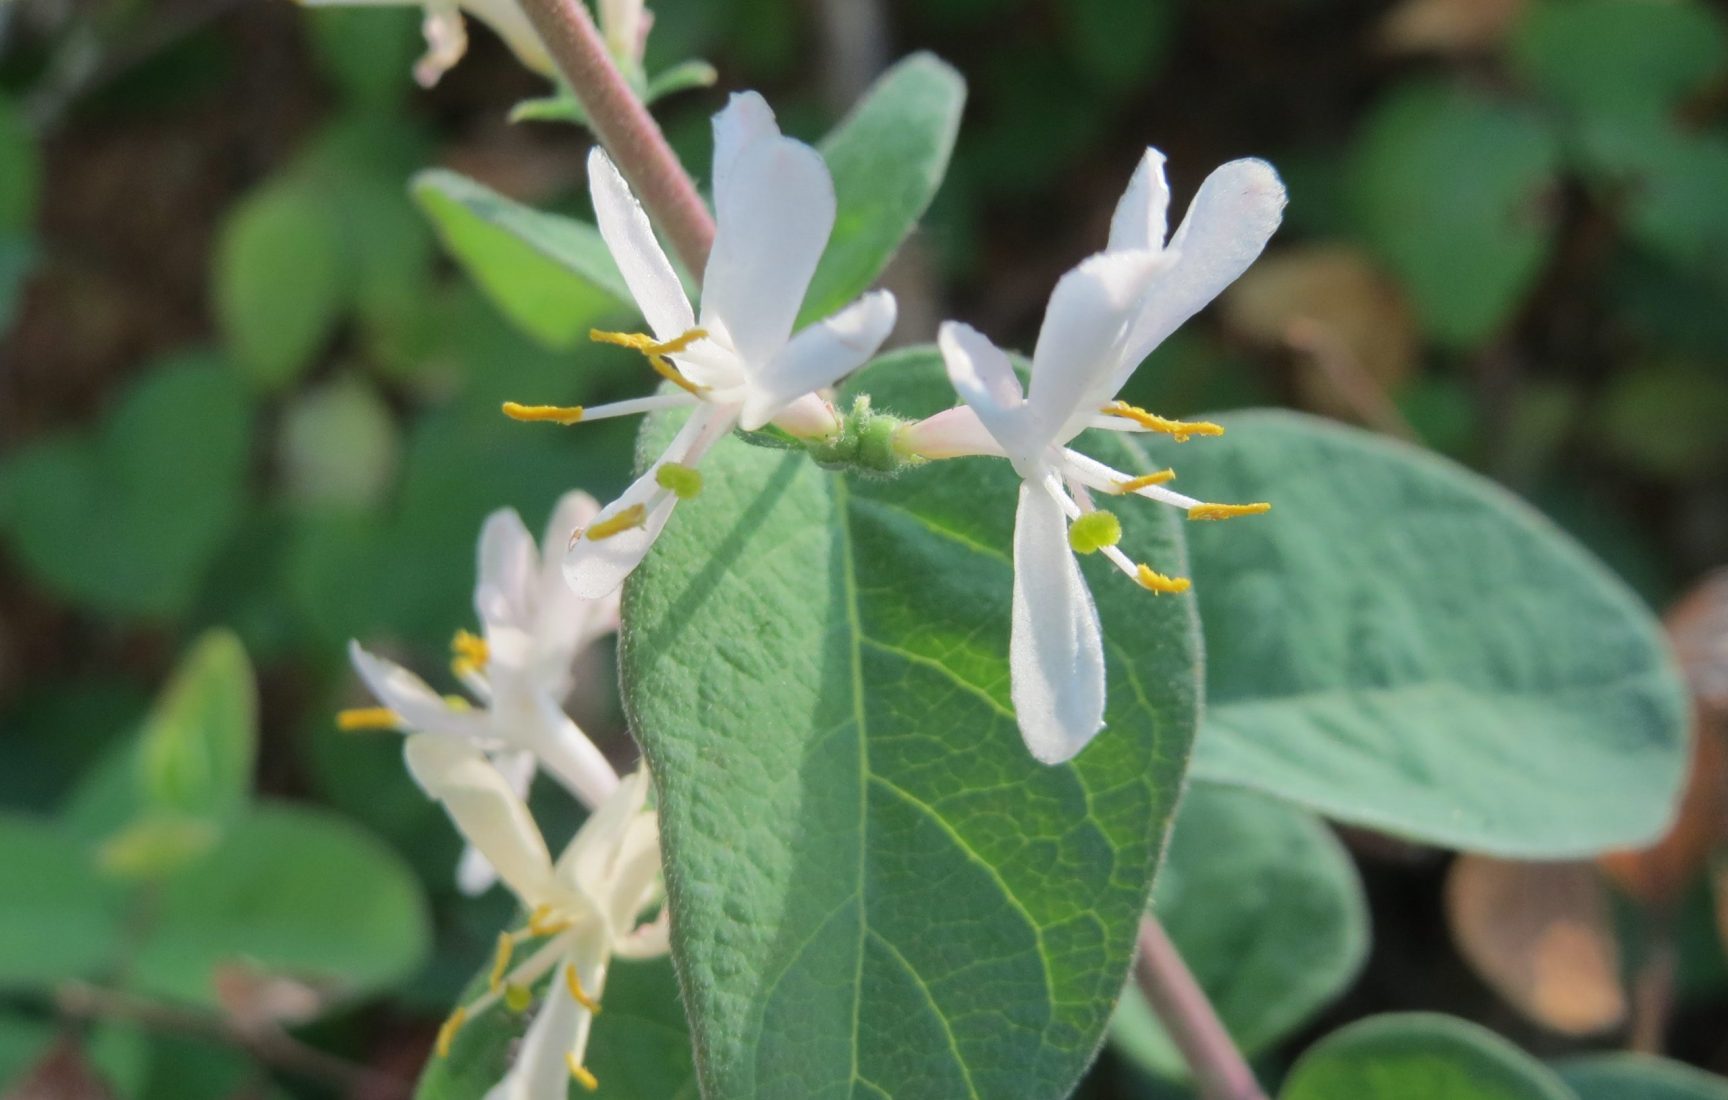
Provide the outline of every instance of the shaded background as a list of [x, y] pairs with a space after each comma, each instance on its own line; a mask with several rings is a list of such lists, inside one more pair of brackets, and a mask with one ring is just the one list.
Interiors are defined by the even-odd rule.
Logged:
[[[0, 12], [0, 790], [8, 810], [48, 814], [84, 799], [188, 644], [212, 625], [234, 629], [260, 674], [263, 792], [325, 805], [362, 824], [407, 860], [434, 905], [435, 962], [402, 966], [384, 994], [327, 1017], [302, 1036], [354, 1063], [411, 1076], [453, 994], [486, 954], [506, 901], [459, 902], [449, 882], [456, 842], [401, 772], [396, 741], [336, 734], [331, 712], [358, 700], [342, 647], [357, 636], [435, 671], [452, 630], [470, 624], [473, 538], [489, 510], [512, 504], [538, 529], [558, 492], [579, 485], [604, 498], [623, 486], [632, 426], [612, 421], [561, 433], [503, 422], [497, 402], [588, 403], [642, 391], [640, 360], [584, 341], [607, 306], [572, 283], [525, 262], [518, 285], [477, 289], [446, 257], [405, 188], [415, 170], [447, 165], [536, 206], [581, 211], [586, 133], [562, 124], [507, 124], [508, 108], [543, 89], [476, 23], [469, 57], [427, 93], [408, 74], [421, 49], [416, 9], [306, 11], [278, 0], [5, 0]], [[950, 315], [1027, 347], [1053, 279], [1102, 242], [1115, 197], [1148, 142], [1167, 152], [1178, 210], [1212, 166], [1244, 154], [1272, 159], [1292, 190], [1286, 227], [1249, 277], [1157, 353], [1126, 396], [1169, 416], [1266, 403], [1306, 408], [1424, 443], [1509, 485], [1579, 537], [1662, 611], [1728, 554], [1728, 18], [1714, 4], [1618, 0], [671, 0], [657, 5], [648, 69], [697, 55], [717, 64], [721, 88], [760, 88], [793, 134], [819, 136], [885, 63], [914, 48], [936, 51], [965, 74], [972, 90], [950, 180], [890, 279], [905, 303], [899, 341], [925, 340]], [[1660, 891], [1624, 869], [1610, 903], [1544, 909], [1532, 935], [1566, 921], [1619, 943], [1620, 975], [1580, 968], [1556, 988], [1500, 997], [1490, 951], [1474, 951], [1479, 977], [1449, 947], [1446, 855], [1353, 835], [1376, 914], [1370, 968], [1324, 1026], [1371, 1011], [1428, 1007], [1476, 1017], [1543, 1054], [1629, 1041], [1728, 1072], [1728, 978], [1703, 869], [1721, 810], [1706, 803], [1691, 824], [1701, 834]], [[158, 1020], [90, 1031], [80, 1071], [64, 1047], [55, 1074], [95, 1073], [126, 1097], [332, 1095], [316, 1067], [276, 1067]], [[656, 107], [669, 136], [701, 177], [721, 90], [685, 92]], [[0, 1082], [29, 1070], [53, 1014], [26, 994], [0, 1012], [32, 1023], [31, 1042], [0, 1040]], [[577, 702], [586, 729], [628, 753], [607, 668]], [[1166, 1095], [1107, 1053], [1084, 1096]], [[1542, 901], [1570, 895], [1541, 878], [1494, 897]], [[1694, 598], [1693, 617], [1720, 620], [1721, 590]], [[1705, 641], [1693, 671], [1721, 661], [1721, 641]]]

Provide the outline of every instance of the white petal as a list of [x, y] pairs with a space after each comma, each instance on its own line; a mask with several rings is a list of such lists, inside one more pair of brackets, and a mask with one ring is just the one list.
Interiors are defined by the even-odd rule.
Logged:
[[1009, 455], [1018, 455], [1027, 450], [1037, 451], [1040, 442], [1027, 440], [1025, 400], [1020, 382], [1007, 355], [976, 329], [958, 322], [943, 322], [939, 330], [938, 343], [949, 378], [956, 391]]
[[459, 10], [453, 5], [428, 3], [422, 22], [422, 31], [427, 44], [427, 51], [417, 62], [414, 68], [415, 79], [423, 88], [435, 85], [442, 75], [457, 63], [466, 52], [467, 38], [465, 22]]
[[1007, 457], [1001, 444], [989, 431], [971, 406], [960, 405], [901, 428], [895, 444], [906, 453], [932, 459], [942, 459], [976, 455]]
[[1114, 212], [1107, 247], [1109, 251], [1161, 250], [1165, 244], [1169, 195], [1165, 172], [1165, 157], [1158, 149], [1147, 148]]
[[[466, 896], [477, 896], [489, 890], [498, 880], [497, 871], [483, 853], [471, 844], [464, 847], [459, 861], [456, 876], [458, 890]], [[529, 752], [499, 752], [491, 755], [490, 759], [517, 798], [525, 800], [536, 769], [535, 756]]]
[[369, 653], [356, 642], [351, 642], [349, 651], [352, 664], [380, 705], [396, 713], [411, 731], [443, 734], [479, 739], [488, 735], [484, 716], [480, 713], [453, 708], [416, 675], [397, 664]]
[[1021, 488], [1014, 539], [1014, 575], [1011, 648], [1011, 693], [1023, 738], [1034, 757], [1045, 764], [1060, 764], [1077, 754], [1103, 726], [1105, 679], [1101, 630], [1095, 605], [1070, 547], [1063, 511], [1048, 488], [1027, 482]]
[[1178, 255], [1175, 264], [1149, 287], [1141, 313], [1132, 325], [1126, 354], [1111, 392], [1119, 390], [1133, 369], [1173, 331], [1223, 291], [1256, 259], [1279, 224], [1286, 201], [1286, 190], [1273, 168], [1264, 161], [1249, 159], [1228, 163], [1215, 170], [1202, 185], [1169, 246]]
[[[820, 155], [808, 145], [777, 135], [746, 138], [736, 150], [716, 161], [725, 167], [715, 176], [716, 235], [703, 279], [700, 325], [735, 350], [749, 371], [764, 369], [785, 344], [835, 220], [835, 196], [828, 170]], [[716, 120], [717, 144], [732, 129]]]
[[651, 228], [648, 218], [616, 167], [601, 147], [595, 145], [588, 159], [589, 184], [599, 229], [646, 322], [659, 340], [671, 340], [695, 326], [693, 312], [680, 282]]
[[773, 416], [771, 422], [777, 427], [800, 439], [827, 439], [837, 434], [844, 428], [843, 420], [833, 404], [817, 393], [810, 393], [793, 400]]
[[754, 91], [744, 91], [731, 94], [725, 108], [714, 116], [712, 123], [714, 143], [712, 174], [715, 195], [731, 189], [733, 170], [740, 156], [756, 142], [777, 139], [782, 136], [771, 109], [762, 96]]
[[800, 331], [767, 366], [751, 377], [740, 418], [741, 427], [747, 431], [758, 430], [796, 398], [831, 385], [869, 360], [893, 328], [896, 317], [896, 302], [890, 291], [878, 290], [867, 294], [835, 314]]
[[557, 863], [557, 873], [564, 882], [588, 896], [595, 897], [607, 892], [606, 883], [612, 878], [622, 843], [630, 831], [631, 823], [644, 814], [651, 783], [647, 768], [639, 768], [622, 780], [612, 794], [593, 811], [574, 836]]
[[538, 562], [538, 551], [532, 536], [514, 509], [504, 508], [491, 514], [483, 526], [478, 548], [477, 581], [474, 597], [475, 612], [486, 627], [526, 627], [535, 620], [535, 585]]
[[619, 777], [603, 754], [577, 725], [545, 693], [538, 695], [539, 718], [529, 727], [532, 731], [528, 745], [544, 769], [555, 777], [586, 807], [592, 809], [602, 804], [618, 787]]
[[1090, 415], [1113, 394], [1109, 385], [1119, 366], [1127, 329], [1149, 284], [1174, 259], [1161, 252], [1131, 251], [1095, 254], [1061, 277], [1048, 303], [1033, 356], [1029, 399], [1031, 431], [1041, 443], [1064, 441], [1080, 430], [1072, 424], [1078, 415]]
[[511, 788], [507, 779], [476, 749], [465, 741], [434, 734], [418, 734], [407, 739], [403, 753], [411, 775], [428, 795], [443, 804], [463, 837], [481, 852], [527, 908], [532, 908], [548, 895], [553, 886], [551, 860], [542, 837], [524, 802]]
[[618, 599], [616, 593], [596, 599], [582, 599], [570, 587], [563, 577], [562, 560], [572, 532], [589, 525], [599, 512], [599, 504], [585, 492], [575, 491], [563, 495], [549, 520], [545, 535], [543, 556], [537, 556], [536, 598], [537, 608], [534, 636], [537, 683], [561, 703], [570, 690], [573, 665], [592, 644], [618, 629]]
[[542, 41], [517, 0], [462, 0], [462, 6], [488, 25], [509, 47], [521, 63], [533, 71], [545, 76], [554, 75], [555, 68], [551, 58]]
[[577, 1045], [579, 1036], [585, 1039], [591, 1015], [576, 1002], [566, 989], [563, 971], [564, 962], [560, 962], [545, 990], [542, 1002], [518, 1049], [515, 1060], [504, 1078], [486, 1094], [485, 1100], [545, 1100], [570, 1096], [571, 1079], [565, 1056]]

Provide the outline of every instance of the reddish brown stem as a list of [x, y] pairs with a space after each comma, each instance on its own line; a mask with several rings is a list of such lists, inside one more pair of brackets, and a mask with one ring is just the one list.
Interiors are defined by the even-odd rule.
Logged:
[[1268, 1100], [1253, 1074], [1175, 946], [1156, 918], [1149, 914], [1142, 918], [1138, 939], [1139, 953], [1134, 971], [1139, 986], [1193, 1075], [1194, 1083], [1203, 1100]]

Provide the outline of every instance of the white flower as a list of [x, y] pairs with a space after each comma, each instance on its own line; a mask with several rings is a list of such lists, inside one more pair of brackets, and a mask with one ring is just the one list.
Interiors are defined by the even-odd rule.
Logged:
[[[604, 801], [618, 785], [617, 775], [600, 751], [561, 708], [571, 689], [574, 663], [593, 643], [617, 629], [618, 607], [616, 598], [580, 599], [565, 584], [556, 552], [542, 554], [516, 512], [505, 508], [488, 517], [478, 546], [478, 579], [473, 600], [483, 635], [459, 631], [454, 640], [452, 670], [478, 704], [459, 696], [441, 696], [415, 674], [352, 643], [350, 658], [381, 706], [344, 711], [338, 721], [344, 729], [391, 728], [461, 737], [487, 752], [518, 794], [525, 794], [537, 767], [546, 769], [590, 809]], [[561, 499], [548, 525], [547, 550], [556, 551], [571, 528], [591, 521], [598, 504], [585, 493], [571, 492]], [[458, 882], [466, 892], [479, 893], [494, 880], [484, 861], [470, 848], [459, 869]]]
[[645, 555], [679, 501], [701, 489], [695, 466], [708, 449], [736, 426], [755, 431], [770, 422], [801, 437], [832, 434], [840, 426], [836, 412], [815, 393], [866, 362], [884, 340], [896, 319], [895, 301], [887, 291], [872, 291], [827, 319], [792, 334], [794, 322], [835, 220], [835, 197], [829, 172], [817, 151], [780, 133], [767, 103], [756, 93], [739, 93], [715, 119], [714, 189], [717, 231], [705, 272], [698, 320], [642, 209], [605, 153], [596, 147], [589, 159], [590, 184], [599, 227], [653, 335], [594, 333], [595, 338], [637, 349], [682, 391], [584, 409], [506, 404], [505, 411], [517, 419], [566, 423], [680, 407], [694, 410], [661, 458], [573, 540], [563, 568], [576, 592], [590, 598], [614, 591]]
[[1272, 167], [1259, 160], [1241, 160], [1220, 167], [1204, 182], [1180, 228], [1165, 242], [1168, 195], [1160, 152], [1148, 150], [1115, 212], [1108, 248], [1062, 277], [1050, 298], [1032, 360], [1030, 393], [1024, 392], [1007, 355], [971, 327], [950, 321], [941, 326], [939, 344], [952, 382], [966, 404], [904, 429], [897, 444], [907, 452], [933, 458], [975, 454], [1006, 456], [1023, 479], [1016, 518], [1011, 649], [1012, 696], [1025, 742], [1037, 760], [1055, 764], [1073, 757], [1103, 726], [1105, 671], [1098, 614], [1074, 553], [1101, 551], [1126, 574], [1156, 593], [1182, 593], [1190, 584], [1131, 561], [1116, 545], [1122, 532], [1114, 516], [1093, 506], [1091, 493], [1134, 494], [1183, 508], [1191, 519], [1217, 519], [1266, 511], [1269, 505], [1212, 505], [1165, 488], [1172, 471], [1131, 477], [1066, 446], [1085, 429], [1166, 433], [1180, 443], [1195, 435], [1220, 435], [1218, 425], [1167, 420], [1117, 401], [1115, 397], [1139, 363], [1172, 331], [1210, 301], [1253, 262], [1280, 221], [1286, 193]]
[[438, 1053], [446, 1054], [464, 1022], [502, 1003], [520, 1012], [531, 1002], [533, 986], [549, 976], [540, 1005], [505, 1078], [487, 1094], [487, 1100], [536, 1100], [564, 1096], [572, 1077], [591, 1091], [598, 1085], [583, 1059], [612, 958], [642, 959], [666, 954], [668, 943], [656, 813], [647, 807], [649, 784], [646, 769], [635, 771], [593, 812], [555, 863], [529, 811], [502, 775], [469, 742], [437, 734], [417, 734], [406, 742], [408, 769], [427, 794], [443, 804], [460, 832], [493, 864], [529, 916], [523, 928], [502, 933], [487, 991], [454, 1012], [439, 1034]]
[[473, 15], [489, 26], [510, 48], [525, 66], [544, 76], [554, 76], [555, 67], [543, 43], [516, 0], [422, 0], [301, 0], [309, 6], [375, 6], [417, 4], [424, 7], [423, 30], [428, 49], [414, 68], [415, 79], [424, 87], [430, 87], [465, 55], [467, 45], [467, 33], [463, 12]]

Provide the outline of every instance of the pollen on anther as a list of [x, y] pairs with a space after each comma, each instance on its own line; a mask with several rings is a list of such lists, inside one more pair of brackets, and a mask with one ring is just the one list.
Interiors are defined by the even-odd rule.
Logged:
[[1188, 578], [1172, 577], [1158, 573], [1145, 564], [1138, 564], [1136, 579], [1141, 585], [1156, 594], [1183, 594], [1191, 588], [1191, 582]]
[[1103, 407], [1101, 411], [1104, 415], [1126, 419], [1144, 429], [1169, 435], [1176, 443], [1186, 442], [1194, 435], [1211, 436], [1222, 436], [1225, 428], [1213, 422], [1188, 422], [1166, 418], [1120, 401], [1116, 401]]
[[1120, 494], [1134, 493], [1143, 488], [1165, 484], [1175, 479], [1176, 475], [1173, 469], [1168, 468], [1153, 472], [1120, 482], [1116, 485], [1114, 491]]
[[1186, 514], [1189, 520], [1221, 520], [1243, 516], [1263, 514], [1271, 510], [1271, 504], [1266, 501], [1246, 504], [1202, 504], [1191, 507]]
[[438, 1032], [435, 1047], [438, 1057], [447, 1057], [457, 1033], [465, 1023], [467, 1016], [466, 1007], [458, 1006], [444, 1022]]
[[592, 1073], [578, 1061], [574, 1054], [567, 1052], [565, 1056], [567, 1067], [572, 1078], [586, 1090], [590, 1092], [598, 1091], [598, 1081]]
[[581, 532], [579, 537], [599, 542], [628, 530], [643, 526], [646, 521], [646, 507], [639, 503], [627, 507], [611, 517], [593, 524]]
[[515, 937], [507, 932], [503, 932], [499, 937], [493, 968], [489, 976], [488, 988], [495, 993], [502, 987], [505, 975], [514, 952]]
[[489, 649], [484, 639], [464, 629], [458, 630], [452, 639], [451, 648], [453, 655], [451, 666], [453, 674], [459, 677], [484, 670], [489, 659]]
[[574, 964], [567, 964], [565, 968], [565, 979], [567, 988], [571, 997], [582, 1007], [593, 1014], [598, 1015], [601, 1009], [600, 1003], [594, 999], [584, 990]]
[[344, 732], [383, 730], [395, 730], [401, 728], [403, 719], [388, 707], [344, 708], [337, 713], [336, 720], [338, 729]]
[[511, 401], [502, 403], [502, 411], [507, 417], [522, 422], [547, 422], [565, 425], [572, 425], [580, 422], [584, 415], [584, 407], [577, 406], [527, 405]]

